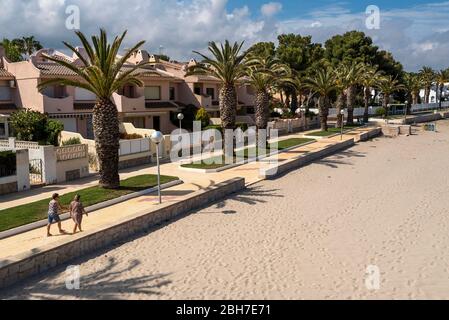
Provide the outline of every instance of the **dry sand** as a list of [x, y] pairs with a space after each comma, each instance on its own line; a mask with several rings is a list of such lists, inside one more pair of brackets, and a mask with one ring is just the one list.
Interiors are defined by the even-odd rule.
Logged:
[[[449, 122], [440, 122], [440, 133], [421, 132], [417, 135], [393, 139], [381, 138], [365, 143], [275, 180], [254, 185], [246, 191], [131, 241], [73, 262], [81, 265], [81, 291], [68, 291], [65, 287], [65, 267], [25, 282], [1, 294], [1, 298], [93, 299], [98, 298], [144, 299], [381, 299], [449, 298], [449, 196]], [[367, 265], [376, 265], [380, 270], [380, 290], [372, 291], [365, 286]]]

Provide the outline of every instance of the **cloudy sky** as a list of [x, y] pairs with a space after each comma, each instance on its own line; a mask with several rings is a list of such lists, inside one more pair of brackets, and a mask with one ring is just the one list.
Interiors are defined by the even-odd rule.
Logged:
[[[35, 35], [45, 46], [60, 49], [62, 39], [77, 44], [72, 31], [66, 28], [67, 15], [66, 10], [68, 6], [75, 5], [80, 8], [80, 29], [89, 34], [96, 33], [99, 27], [104, 27], [111, 33], [119, 33], [125, 29], [129, 30], [126, 46], [142, 39], [146, 40], [146, 50], [157, 53], [163, 47], [163, 53], [180, 60], [187, 59], [193, 56], [192, 50], [204, 50], [210, 40], [245, 40], [247, 45], [260, 41], [275, 41], [278, 34], [290, 32], [313, 36], [314, 41], [322, 42], [335, 34], [355, 29], [363, 31], [372, 37], [377, 45], [392, 52], [410, 71], [419, 69], [424, 64], [439, 69], [449, 67], [449, 1], [444, 2], [417, 0], [336, 1], [320, 0], [272, 0], [113, 0], [0, 0], [0, 38], [11, 38], [26, 35]], [[368, 29], [366, 25], [367, 16], [366, 7], [373, 4], [380, 8], [380, 22], [379, 29]]]

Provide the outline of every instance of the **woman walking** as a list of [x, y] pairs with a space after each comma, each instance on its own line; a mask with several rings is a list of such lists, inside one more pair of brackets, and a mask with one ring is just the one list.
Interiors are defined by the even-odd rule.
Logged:
[[51, 237], [50, 229], [53, 224], [57, 224], [60, 234], [66, 234], [66, 233], [62, 228], [61, 224], [61, 220], [59, 216], [59, 214], [63, 209], [59, 201], [59, 194], [55, 193], [54, 195], [53, 193], [52, 199], [49, 204], [48, 215], [47, 236], [47, 237]]
[[83, 214], [84, 215], [88, 216], [88, 215], [80, 201], [81, 197], [80, 195], [76, 195], [74, 199], [71, 203], [69, 208], [71, 217], [73, 220], [75, 224], [73, 231], [73, 234], [76, 234], [78, 228], [79, 232], [83, 232], [82, 227]]

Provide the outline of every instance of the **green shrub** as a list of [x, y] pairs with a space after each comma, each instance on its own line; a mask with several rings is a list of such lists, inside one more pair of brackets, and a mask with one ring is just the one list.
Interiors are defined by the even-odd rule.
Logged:
[[67, 140], [63, 141], [61, 145], [64, 146], [77, 145], [81, 144], [81, 142], [80, 138], [76, 137], [73, 137]]
[[209, 126], [210, 122], [210, 117], [208, 113], [205, 108], [201, 107], [197, 112], [195, 118], [196, 121], [200, 121], [201, 123], [202, 128], [205, 128]]
[[16, 170], [16, 155], [14, 152], [10, 151], [4, 151], [0, 152], [0, 177], [8, 176], [10, 175], [14, 175]]
[[382, 117], [386, 116], [386, 109], [382, 107], [376, 110], [376, 116], [378, 116]]
[[47, 115], [30, 109], [26, 109], [15, 112], [11, 115], [10, 120], [11, 126], [17, 139], [23, 141], [30, 141], [37, 142], [42, 145], [53, 145], [58, 146], [60, 133], [64, 130], [63, 124], [55, 120], [49, 119]]

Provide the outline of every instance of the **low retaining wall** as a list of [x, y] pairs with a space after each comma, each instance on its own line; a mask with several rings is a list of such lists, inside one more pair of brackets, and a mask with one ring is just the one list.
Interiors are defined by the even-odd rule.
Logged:
[[331, 155], [339, 151], [346, 149], [355, 145], [354, 139], [350, 139], [343, 142], [332, 145], [325, 148], [321, 150], [307, 154], [291, 160], [284, 162], [280, 164], [276, 167], [262, 170], [262, 171], [259, 177], [265, 179], [272, 179], [279, 175], [304, 166], [314, 161]]
[[31, 252], [15, 257], [9, 258], [10, 260], [0, 262], [0, 289], [5, 288], [19, 281], [29, 277], [43, 272], [74, 259], [87, 254], [106, 247], [136, 234], [147, 230], [165, 221], [171, 220], [181, 216], [193, 210], [237, 192], [245, 188], [245, 180], [242, 178], [235, 178], [203, 190], [196, 192], [184, 200], [167, 206], [151, 212], [143, 211], [107, 227], [95, 232], [87, 233], [62, 245], [57, 243], [36, 249]]
[[382, 134], [382, 129], [379, 127], [363, 133], [359, 135], [355, 139], [355, 143], [360, 142], [367, 141]]

